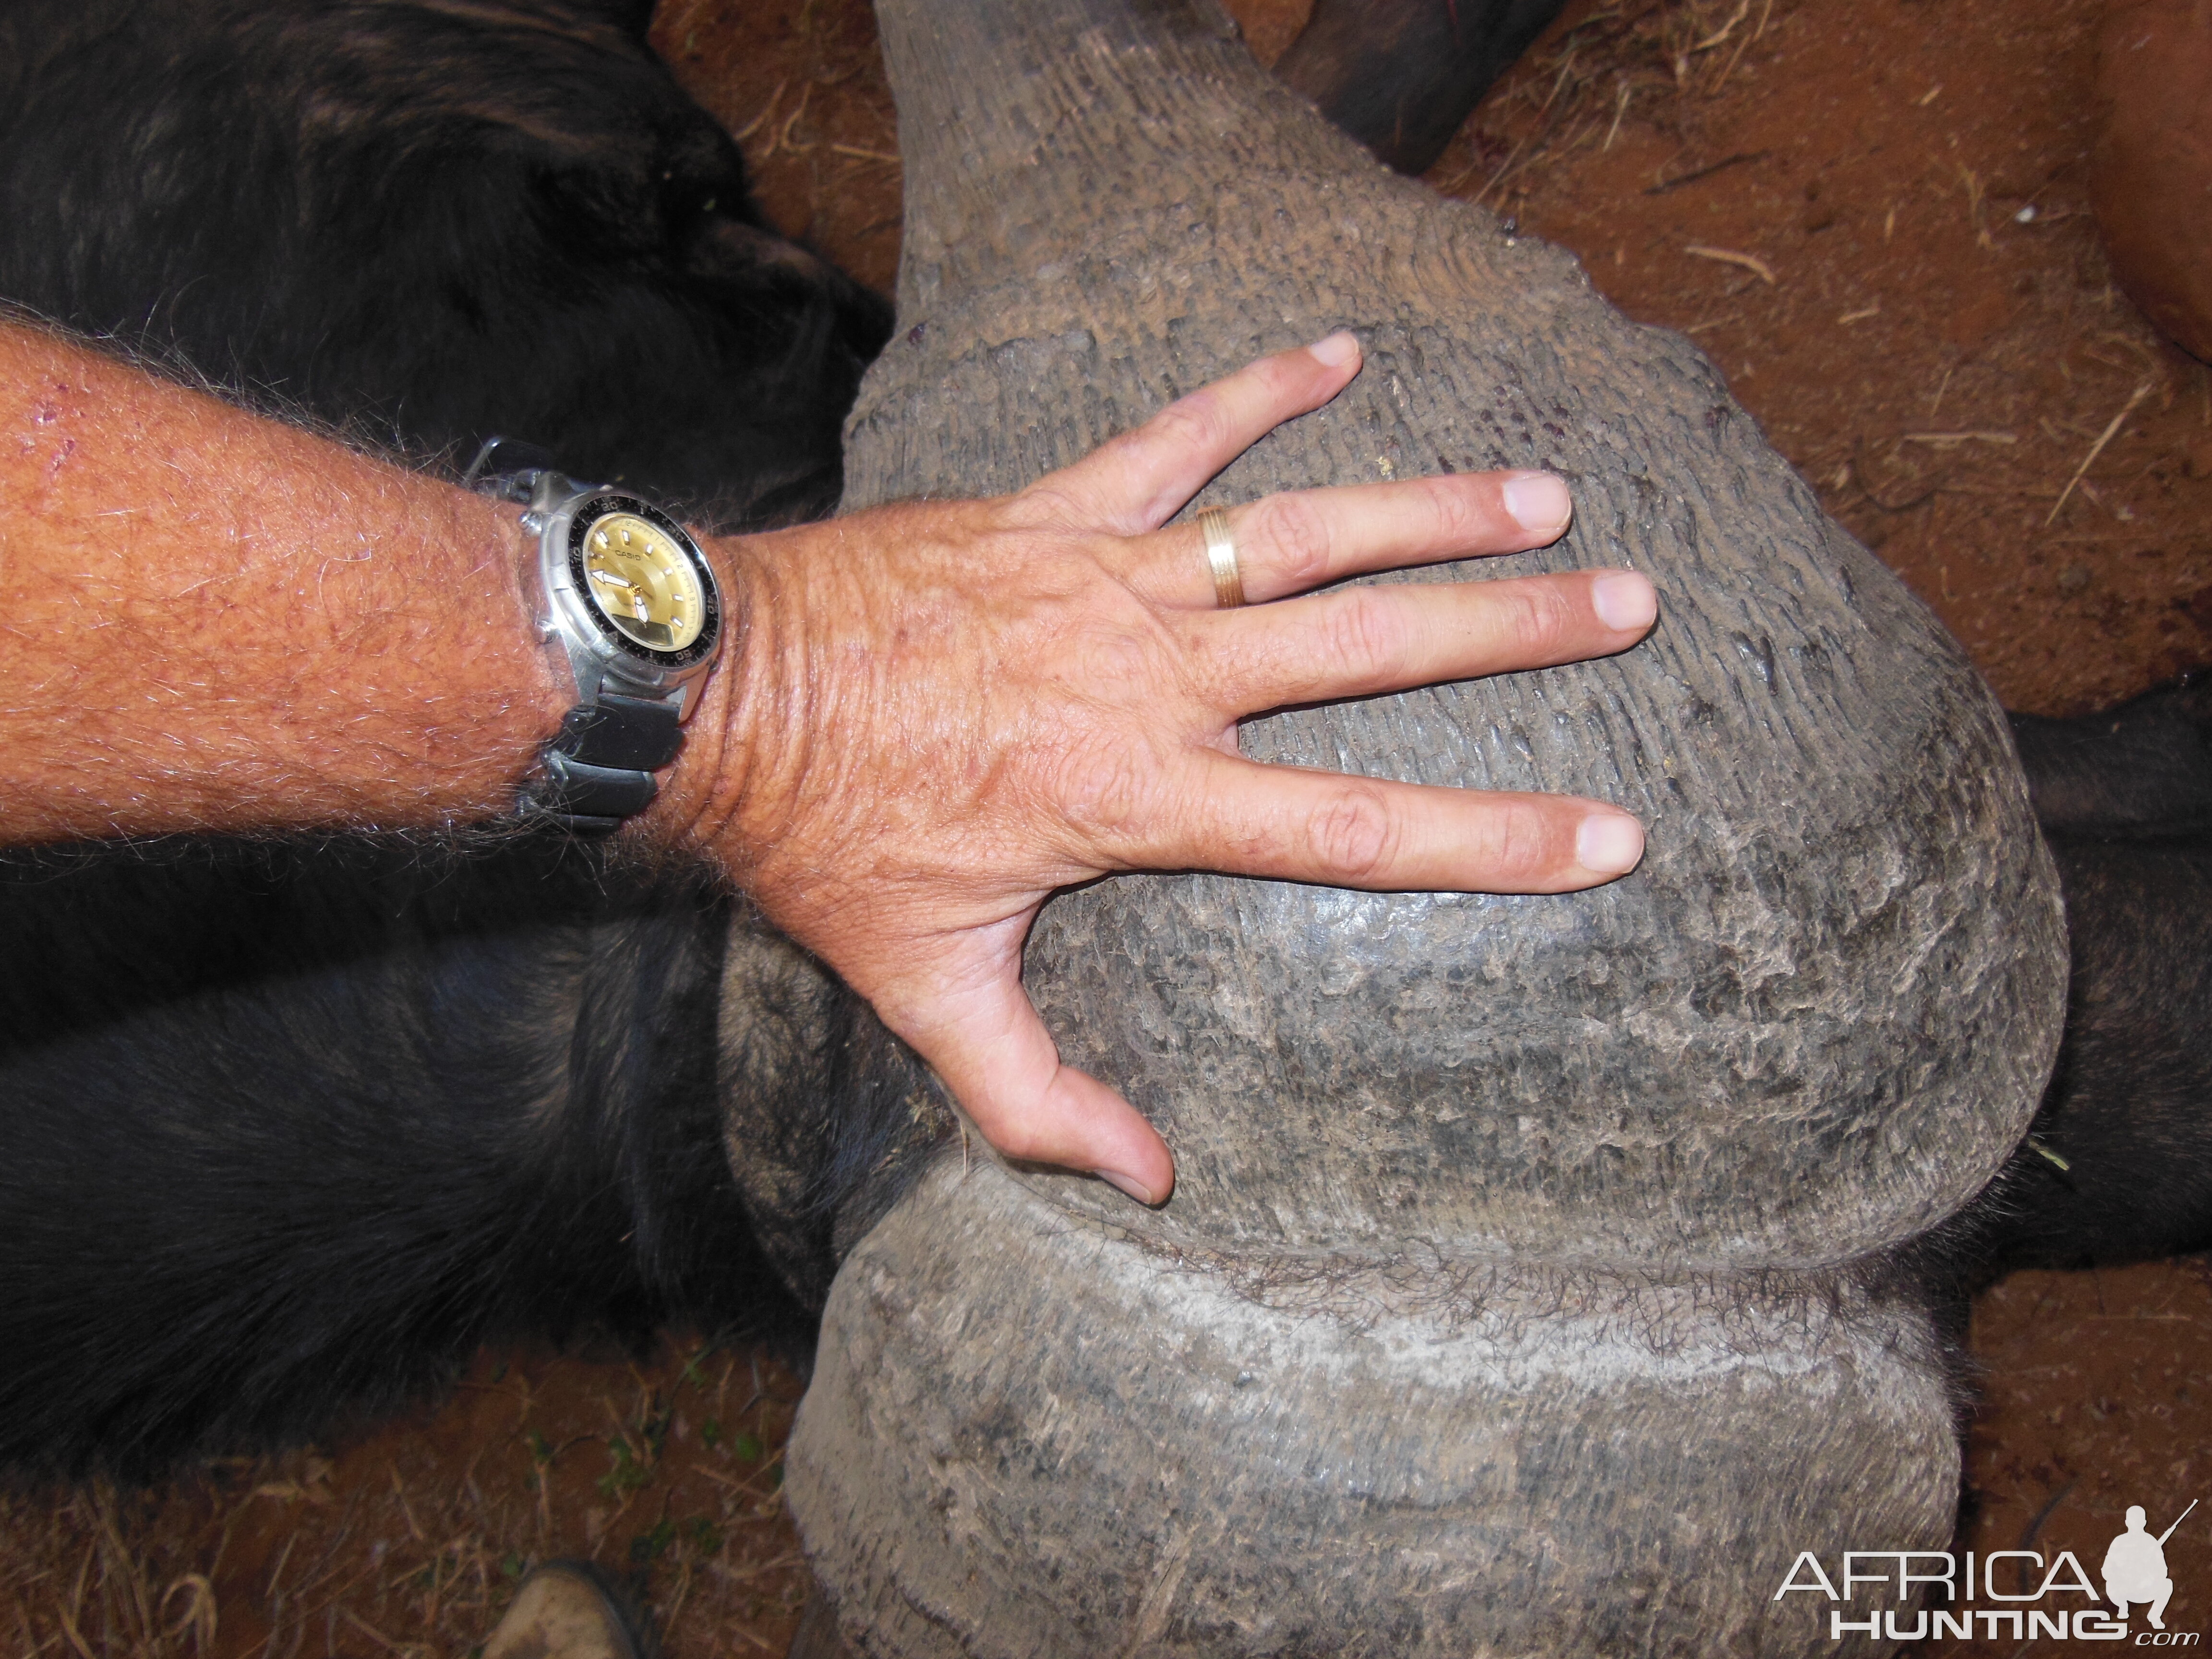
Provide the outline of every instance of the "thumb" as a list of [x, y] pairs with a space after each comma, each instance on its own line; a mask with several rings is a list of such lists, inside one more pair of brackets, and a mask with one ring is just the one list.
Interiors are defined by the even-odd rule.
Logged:
[[1167, 1200], [1176, 1180], [1172, 1155], [1152, 1125], [1114, 1090], [1059, 1060], [1056, 1046], [1019, 981], [1015, 958], [954, 993], [939, 993], [933, 1002], [902, 1009], [901, 1034], [932, 1065], [988, 1140], [1006, 1157], [1092, 1172], [1143, 1204], [1156, 1205]]

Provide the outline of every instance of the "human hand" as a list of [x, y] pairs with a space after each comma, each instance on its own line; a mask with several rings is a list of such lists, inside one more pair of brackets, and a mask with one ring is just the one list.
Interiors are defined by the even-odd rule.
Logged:
[[914, 502], [722, 544], [743, 643], [711, 684], [678, 775], [693, 836], [716, 852], [769, 917], [839, 972], [936, 1070], [984, 1135], [1007, 1156], [1092, 1170], [1143, 1202], [1163, 1202], [1174, 1183], [1171, 1155], [1151, 1125], [1108, 1086], [1065, 1064], [1019, 982], [1023, 942], [1052, 891], [1113, 871], [1201, 869], [1365, 889], [1561, 892], [1615, 878], [1641, 858], [1642, 829], [1618, 808], [1574, 798], [1424, 787], [1252, 763], [1237, 754], [1237, 721], [1265, 710], [1571, 661], [1624, 650], [1650, 629], [1656, 598], [1641, 574], [1590, 571], [1486, 582], [1308, 591], [1361, 572], [1542, 546], [1564, 532], [1571, 512], [1564, 484], [1541, 473], [1466, 475], [1275, 495], [1231, 512], [1249, 608], [1219, 611], [1197, 527], [1161, 528], [1213, 475], [1276, 424], [1326, 404], [1358, 372], [1358, 343], [1344, 334], [1254, 363], [1014, 495], [986, 501]]

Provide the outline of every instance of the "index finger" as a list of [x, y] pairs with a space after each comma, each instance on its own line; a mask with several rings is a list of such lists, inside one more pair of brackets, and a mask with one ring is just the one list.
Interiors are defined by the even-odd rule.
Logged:
[[1632, 871], [1644, 854], [1644, 832], [1634, 817], [1607, 803], [1568, 796], [1419, 785], [1206, 753], [1194, 757], [1186, 809], [1172, 820], [1148, 827], [1141, 841], [1109, 849], [1127, 868], [1202, 870], [1371, 890], [1562, 893], [1602, 884]]
[[1271, 355], [1174, 403], [1137, 428], [1115, 437], [1081, 460], [1042, 480], [1030, 489], [1068, 502], [1087, 529], [1106, 529], [1126, 536], [1162, 526], [1212, 478], [1274, 427], [1327, 404], [1357, 374], [1360, 362], [1359, 343], [1351, 333], [1340, 331], [1310, 346]]

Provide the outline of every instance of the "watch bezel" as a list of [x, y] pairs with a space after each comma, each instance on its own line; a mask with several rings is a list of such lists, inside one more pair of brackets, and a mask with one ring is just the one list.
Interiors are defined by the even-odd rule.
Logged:
[[[722, 623], [720, 591], [713, 571], [694, 538], [666, 513], [639, 497], [606, 489], [567, 504], [565, 526], [548, 526], [562, 535], [564, 588], [592, 627], [599, 641], [629, 661], [675, 673], [711, 659], [720, 642]], [[665, 532], [690, 562], [700, 589], [702, 617], [699, 631], [690, 643], [677, 650], [659, 650], [628, 635], [609, 617], [591, 594], [586, 564], [585, 540], [591, 528], [604, 518], [620, 513], [641, 518]]]

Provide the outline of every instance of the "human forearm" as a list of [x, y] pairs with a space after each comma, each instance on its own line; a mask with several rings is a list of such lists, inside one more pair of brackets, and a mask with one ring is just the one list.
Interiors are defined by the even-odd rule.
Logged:
[[173, 386], [35, 330], [0, 325], [0, 838], [16, 842], [70, 836], [344, 823], [424, 828], [501, 812], [569, 702], [526, 621], [514, 510]]
[[[1246, 762], [1237, 746], [1239, 720], [1273, 708], [1553, 664], [1630, 647], [1653, 623], [1656, 596], [1640, 574], [1597, 571], [1326, 592], [1365, 572], [1544, 544], [1565, 529], [1571, 507], [1560, 481], [1532, 472], [1454, 476], [1267, 498], [1229, 516], [1231, 588], [1194, 526], [1165, 527], [1177, 508], [1269, 428], [1327, 403], [1358, 369], [1357, 342], [1341, 336], [1276, 355], [1191, 396], [1084, 460], [1001, 501], [911, 502], [822, 525], [711, 543], [729, 632], [659, 799], [631, 834], [714, 856], [770, 919], [836, 969], [934, 1067], [1002, 1152], [1094, 1170], [1149, 1202], [1166, 1195], [1173, 1165], [1157, 1133], [1106, 1086], [1064, 1065], [1019, 983], [1022, 941], [1051, 891], [1118, 870], [1206, 869], [1359, 887], [1557, 893], [1613, 878], [1641, 856], [1640, 827], [1603, 802], [1429, 787]], [[14, 694], [0, 711], [0, 821], [9, 839], [335, 823], [419, 827], [501, 812], [578, 693], [528, 625], [517, 509], [401, 472], [31, 333], [0, 331], [0, 675]]]

